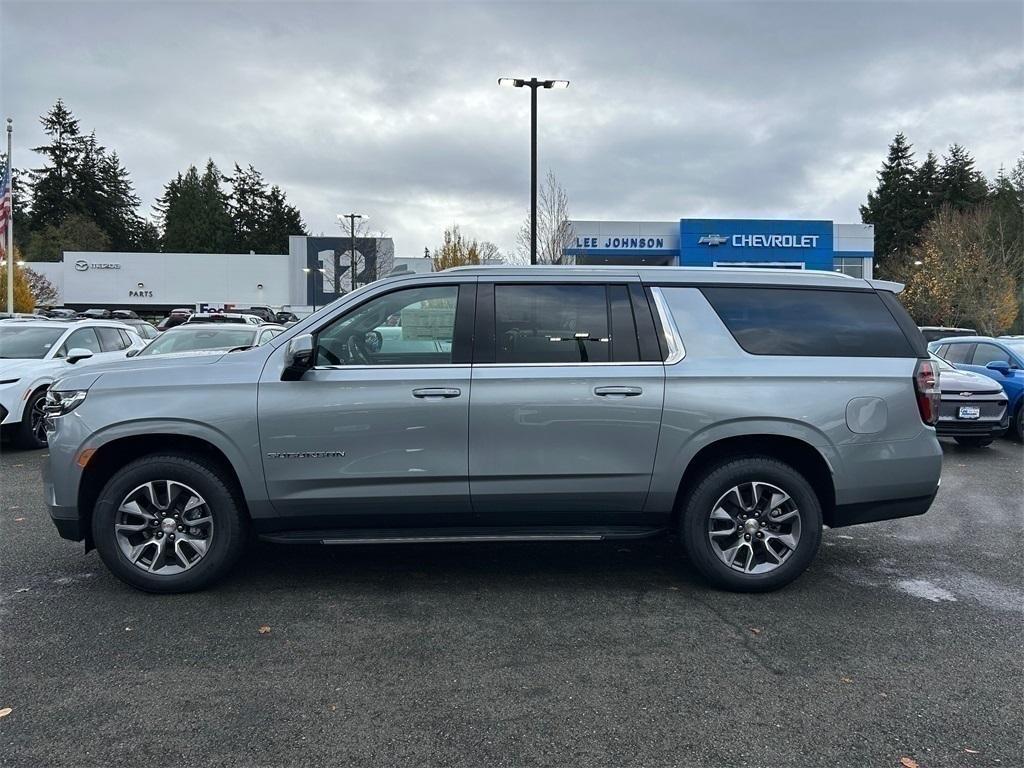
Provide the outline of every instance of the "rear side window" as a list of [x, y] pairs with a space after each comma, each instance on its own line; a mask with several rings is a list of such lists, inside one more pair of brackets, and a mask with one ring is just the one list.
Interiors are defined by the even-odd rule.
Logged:
[[104, 352], [111, 352], [124, 350], [127, 346], [117, 328], [103, 327], [99, 327], [95, 329], [99, 337], [101, 347]]
[[574, 363], [611, 361], [609, 309], [606, 285], [596, 284], [545, 285], [541, 284], [495, 285], [496, 363]]
[[966, 364], [975, 344], [971, 343], [956, 343], [947, 345], [947, 352], [943, 356], [949, 362], [956, 364]]
[[916, 353], [891, 312], [876, 292], [746, 287], [708, 287], [701, 290], [740, 346], [750, 354], [773, 355], [857, 357], [917, 357]]

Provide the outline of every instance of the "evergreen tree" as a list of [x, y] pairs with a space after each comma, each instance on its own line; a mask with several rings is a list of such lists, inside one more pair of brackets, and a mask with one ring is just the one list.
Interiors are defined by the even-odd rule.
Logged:
[[941, 206], [941, 194], [939, 174], [939, 160], [933, 151], [929, 150], [924, 161], [920, 165], [915, 175], [915, 188], [918, 199], [920, 218], [918, 226], [918, 233], [930, 221]]
[[226, 195], [221, 187], [221, 176], [213, 161], [209, 160], [202, 177], [195, 166], [190, 166], [184, 175], [180, 174], [165, 187], [164, 193], [157, 202], [156, 209], [163, 225], [162, 250], [166, 252], [217, 253], [229, 252], [233, 245], [234, 234]]
[[267, 201], [266, 217], [262, 230], [259, 253], [288, 253], [288, 236], [293, 235], [302, 235], [307, 234], [299, 209], [287, 203], [285, 193], [275, 184], [270, 190]]
[[862, 221], [875, 226], [875, 249], [878, 271], [883, 277], [898, 274], [912, 247], [917, 241], [922, 219], [921, 203], [916, 180], [917, 168], [913, 158], [912, 147], [902, 132], [897, 134], [889, 147], [887, 158], [877, 176], [879, 185], [875, 191], [868, 194], [867, 204], [861, 206]]
[[109, 233], [108, 224], [109, 219], [108, 202], [101, 175], [101, 166], [104, 160], [105, 149], [99, 145], [93, 132], [88, 136], [82, 137], [79, 142], [79, 153], [78, 160], [71, 172], [71, 193], [75, 206], [76, 212], [85, 214], [104, 230]]
[[230, 200], [235, 236], [235, 247], [238, 252], [277, 253], [287, 252], [289, 235], [306, 234], [299, 210], [288, 204], [285, 193], [276, 185], [269, 189], [260, 172], [250, 164], [244, 171], [237, 163], [234, 172], [228, 180], [232, 186]]
[[942, 202], [957, 210], [964, 210], [985, 200], [988, 192], [987, 183], [982, 173], [975, 168], [974, 160], [963, 146], [953, 143], [944, 159], [939, 172], [939, 189]]
[[73, 180], [82, 150], [78, 122], [59, 98], [53, 107], [40, 121], [47, 136], [51, 139], [51, 143], [32, 149], [46, 158], [48, 165], [31, 171], [33, 191], [32, 212], [32, 225], [34, 229], [41, 229], [50, 225], [59, 226], [67, 215], [81, 209], [73, 196]]
[[99, 221], [111, 239], [113, 251], [147, 250], [142, 243], [144, 222], [137, 212], [140, 201], [136, 194], [127, 169], [123, 167], [116, 152], [112, 152], [103, 156], [100, 171], [102, 185], [106, 196], [106, 205], [105, 216]]

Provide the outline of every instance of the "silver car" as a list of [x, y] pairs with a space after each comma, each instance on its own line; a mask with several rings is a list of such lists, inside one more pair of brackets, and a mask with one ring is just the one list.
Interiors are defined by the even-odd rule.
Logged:
[[926, 513], [939, 487], [941, 452], [934, 426], [939, 414], [938, 375], [921, 334], [894, 296], [901, 286], [822, 272], [777, 270], [595, 267], [471, 268], [391, 277], [354, 291], [258, 347], [228, 354], [173, 358], [154, 356], [67, 376], [51, 388], [47, 409], [51, 432], [46, 495], [59, 535], [94, 548], [116, 576], [143, 590], [174, 593], [201, 588], [222, 577], [241, 555], [250, 530], [268, 541], [339, 546], [388, 542], [583, 541], [679, 534], [691, 562], [714, 584], [732, 590], [763, 591], [786, 585], [805, 570], [818, 549], [823, 524], [836, 527]]

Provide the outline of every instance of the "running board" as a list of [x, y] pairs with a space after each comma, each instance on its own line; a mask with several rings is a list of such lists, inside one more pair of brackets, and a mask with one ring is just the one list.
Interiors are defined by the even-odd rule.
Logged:
[[316, 543], [327, 545], [381, 544], [419, 544], [485, 542], [540, 542], [595, 541], [618, 539], [636, 539], [654, 536], [663, 532], [664, 528], [635, 526], [596, 528], [578, 527], [505, 528], [501, 527], [412, 529], [353, 529], [310, 531], [287, 531], [263, 534], [259, 536], [264, 541], [287, 544]]

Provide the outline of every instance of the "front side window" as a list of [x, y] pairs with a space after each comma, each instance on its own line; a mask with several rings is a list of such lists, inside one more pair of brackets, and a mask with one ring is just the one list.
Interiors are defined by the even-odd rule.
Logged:
[[99, 341], [93, 328], [85, 328], [74, 331], [68, 338], [62, 346], [61, 350], [58, 354], [59, 357], [65, 357], [70, 350], [78, 348], [86, 349], [98, 354], [101, 350]]
[[978, 366], [984, 366], [993, 361], [1001, 361], [1009, 363], [1009, 354], [995, 345], [991, 344], [979, 343], [976, 347], [971, 364]]
[[610, 361], [609, 309], [606, 285], [573, 284], [559, 285], [495, 285], [495, 315], [496, 349], [495, 362], [508, 364], [541, 363], [578, 363]]
[[356, 365], [395, 366], [451, 364], [459, 286], [452, 285], [412, 288], [396, 291], [375, 298], [349, 312], [318, 333], [317, 341], [316, 366]]

